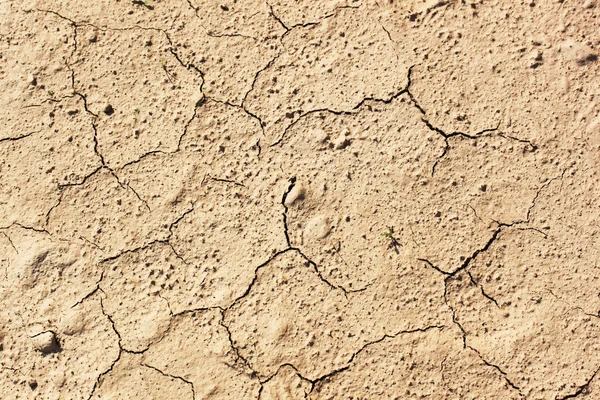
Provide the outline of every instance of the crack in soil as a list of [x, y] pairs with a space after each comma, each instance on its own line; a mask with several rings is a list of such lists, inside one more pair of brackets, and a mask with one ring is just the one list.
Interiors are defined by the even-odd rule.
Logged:
[[164, 372], [158, 368], [154, 366], [145, 363], [141, 363], [140, 365], [147, 368], [151, 369], [157, 372], [166, 377], [173, 378], [171, 379], [179, 380], [185, 383], [190, 386], [192, 393], [192, 400], [196, 398], [194, 383], [180, 376], [172, 375]]
[[[225, 329], [231, 350], [237, 359], [235, 367], [260, 381], [259, 400], [265, 385], [285, 367], [293, 369], [299, 378], [311, 384], [306, 396], [337, 375], [351, 368], [358, 356], [370, 346], [401, 335], [428, 331], [432, 329], [444, 330], [445, 326], [435, 325], [388, 334], [365, 344], [351, 355], [344, 365], [312, 380], [303, 376], [293, 364], [288, 363], [280, 364], [275, 373], [262, 379], [236, 345], [229, 326], [225, 324], [225, 314], [249, 294], [258, 280], [258, 272], [280, 256], [289, 252], [296, 252], [310, 265], [321, 281], [334, 290], [341, 290], [347, 299], [349, 294], [366, 290], [371, 284], [359, 289], [348, 289], [330, 282], [322, 274], [317, 265], [298, 248], [292, 246], [288, 224], [288, 208], [284, 202], [296, 183], [296, 177], [290, 177], [288, 186], [281, 199], [284, 232], [287, 248], [276, 252], [265, 262], [255, 267], [253, 279], [242, 294], [234, 299], [228, 307], [224, 308], [219, 306], [186, 310], [174, 315], [168, 299], [158, 294], [166, 303], [170, 315], [168, 327], [157, 340], [150, 343], [142, 351], [132, 351], [123, 347], [121, 334], [117, 329], [112, 315], [106, 312], [103, 300], [108, 297], [102, 288], [104, 274], [102, 270], [94, 289], [70, 307], [74, 308], [98, 293], [101, 313], [109, 322], [118, 340], [119, 353], [108, 369], [98, 375], [89, 397], [90, 400], [99, 386], [103, 377], [110, 373], [119, 361], [123, 353], [142, 354], [165, 338], [172, 326], [173, 318], [188, 313], [218, 309], [221, 317], [218, 324]], [[283, 39], [295, 28], [310, 28], [334, 16], [342, 9], [358, 9], [360, 6], [340, 6], [317, 22], [309, 22], [287, 26], [267, 2], [271, 16], [285, 31], [279, 38], [282, 48], [264, 67], [256, 71], [249, 90], [245, 93], [239, 105], [208, 97], [203, 92], [205, 73], [192, 63], [185, 63], [177, 52], [177, 45], [166, 30], [136, 26], [121, 29], [102, 27], [77, 22], [51, 10], [23, 10], [27, 12], [37, 12], [53, 14], [69, 23], [73, 30], [71, 54], [66, 61], [66, 66], [70, 72], [72, 94], [59, 99], [49, 98], [34, 107], [49, 102], [60, 102], [65, 99], [77, 96], [82, 100], [84, 109], [92, 118], [94, 152], [101, 164], [77, 182], [58, 184], [60, 194], [58, 202], [47, 211], [44, 226], [48, 228], [52, 212], [62, 203], [65, 189], [83, 185], [100, 171], [107, 170], [124, 189], [130, 190], [147, 209], [152, 212], [148, 204], [129, 183], [123, 183], [113, 169], [108, 166], [99, 148], [98, 131], [96, 123], [98, 116], [89, 109], [86, 95], [76, 90], [75, 83], [76, 71], [70, 62], [78, 49], [78, 29], [89, 25], [101, 30], [125, 30], [140, 29], [162, 32], [169, 44], [168, 51], [181, 66], [197, 74], [201, 79], [200, 92], [203, 98], [198, 101], [178, 140], [177, 148], [172, 151], [152, 150], [121, 166], [118, 171], [140, 162], [147, 157], [159, 154], [173, 154], [180, 151], [182, 141], [201, 107], [209, 100], [239, 109], [258, 122], [264, 138], [266, 126], [261, 117], [249, 111], [245, 104], [261, 74], [271, 68], [285, 50]], [[495, 221], [498, 226], [482, 247], [475, 249], [455, 270], [445, 271], [425, 258], [417, 259], [444, 276], [444, 302], [451, 312], [453, 322], [462, 333], [463, 348], [473, 351], [485, 365], [492, 368], [502, 376], [506, 384], [523, 396], [522, 390], [510, 380], [507, 373], [501, 367], [486, 360], [479, 350], [467, 343], [468, 336], [448, 298], [448, 284], [462, 272], [466, 273], [473, 285], [479, 288], [482, 296], [500, 308], [498, 301], [487, 293], [481, 283], [477, 281], [469, 269], [473, 262], [496, 242], [505, 228], [511, 227], [521, 230], [533, 230], [547, 237], [545, 233], [535, 227], [522, 227], [521, 224], [528, 224], [539, 197], [555, 180], [564, 178], [567, 168], [561, 175], [545, 181], [538, 189], [526, 213], [526, 219], [509, 223]], [[404, 94], [408, 96], [410, 102], [421, 115], [421, 120], [427, 128], [444, 138], [445, 148], [432, 167], [431, 176], [452, 148], [450, 140], [456, 137], [475, 140], [493, 133], [503, 138], [526, 144], [531, 152], [537, 151], [539, 147], [531, 141], [512, 136], [500, 131], [500, 121], [496, 127], [484, 129], [473, 134], [456, 131], [448, 133], [430, 122], [425, 111], [411, 91], [413, 66], [408, 68], [406, 87], [393, 92], [388, 98], [365, 97], [349, 110], [339, 110], [327, 108], [317, 109], [302, 113], [289, 125], [271, 146], [281, 145], [290, 129], [303, 119], [312, 114], [323, 112], [339, 115], [355, 115], [369, 102], [389, 104]], [[100, 261], [98, 265], [117, 259], [126, 254], [141, 251], [158, 244], [169, 246], [174, 255], [186, 265], [190, 265], [176, 250], [172, 242], [174, 238], [173, 228], [184, 218], [194, 210], [195, 202], [168, 226], [168, 236], [164, 239], [157, 239], [138, 247], [121, 251]], [[561, 399], [575, 398], [588, 393], [588, 388], [599, 372], [600, 366], [585, 383]], [[433, 15], [437, 8], [446, 7], [453, 2], [440, 1], [423, 12], [407, 15], [408, 20], [420, 22], [419, 18], [424, 15]], [[196, 395], [194, 383], [182, 377], [169, 374], [152, 365], [141, 363], [141, 366], [154, 370], [166, 377], [182, 381], [191, 387], [193, 399]], [[239, 34], [217, 34], [205, 28], [209, 37], [242, 37], [258, 40], [252, 37]], [[0, 139], [0, 143], [25, 139], [39, 132], [35, 131], [18, 136]], [[243, 183], [207, 175], [210, 180], [246, 187]], [[14, 223], [2, 230], [15, 226], [52, 235], [46, 230]], [[188, 0], [188, 4], [199, 18], [199, 9]], [[0, 232], [7, 238], [11, 246], [19, 253], [10, 237], [4, 232]], [[80, 238], [104, 252], [100, 246], [81, 236]], [[390, 41], [394, 42], [390, 31], [381, 25]], [[598, 318], [598, 315], [588, 313], [580, 307], [574, 307], [588, 315]], [[258, 157], [262, 150], [258, 138]], [[477, 218], [481, 219], [474, 208], [470, 206]], [[443, 379], [444, 359], [441, 366]]]
[[405, 334], [410, 334], [420, 332], [426, 332], [432, 329], [444, 330], [445, 326], [441, 325], [432, 325], [422, 328], [418, 328], [410, 330], [404, 330], [391, 334], [385, 334], [380, 338], [365, 344], [357, 351], [352, 354], [345, 366], [334, 370], [313, 380], [305, 379], [313, 384], [313, 388], [311, 389], [311, 393], [322, 384], [336, 375], [349, 369], [357, 356], [371, 346], [387, 339], [392, 339]]

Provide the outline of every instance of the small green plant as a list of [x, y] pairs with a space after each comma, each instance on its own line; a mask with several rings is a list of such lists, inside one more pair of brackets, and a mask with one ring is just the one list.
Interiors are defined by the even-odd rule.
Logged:
[[391, 226], [386, 227], [388, 228], [387, 232], [381, 233], [381, 237], [383, 237], [389, 240], [389, 247], [390, 247], [394, 248], [395, 252], [399, 254], [398, 246], [399, 248], [400, 244], [397, 240], [394, 235], [394, 228], [395, 227]]
[[170, 83], [173, 84], [174, 82], [174, 77], [172, 73], [170, 73], [167, 67], [166, 59], [165, 58], [161, 58], [160, 60], [161, 66], [164, 71], [165, 72]]

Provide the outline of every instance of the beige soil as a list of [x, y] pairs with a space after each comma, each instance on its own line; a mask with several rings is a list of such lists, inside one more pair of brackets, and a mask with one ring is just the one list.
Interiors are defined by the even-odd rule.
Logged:
[[0, 0], [0, 399], [600, 399], [600, 4], [593, 0], [532, 1], [416, 0], [97, 0], [82, 2], [59, 0]]

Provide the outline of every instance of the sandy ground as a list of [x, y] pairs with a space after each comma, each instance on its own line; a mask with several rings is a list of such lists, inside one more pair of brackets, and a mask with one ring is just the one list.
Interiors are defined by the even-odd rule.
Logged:
[[600, 399], [600, 206], [600, 5], [592, 0], [537, 1], [263, 0], [98, 0], [83, 2], [56, 0], [0, 0], [0, 399]]

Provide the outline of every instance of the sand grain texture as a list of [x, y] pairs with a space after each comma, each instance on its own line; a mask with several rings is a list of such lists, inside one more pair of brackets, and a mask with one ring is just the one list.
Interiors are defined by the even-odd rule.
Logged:
[[600, 399], [600, 282], [598, 225], [600, 216], [600, 3], [593, 1], [552, 1], [320, 0], [316, 1], [100, 0], [82, 4], [61, 0], [0, 0], [0, 383], [1, 399], [483, 399]]

